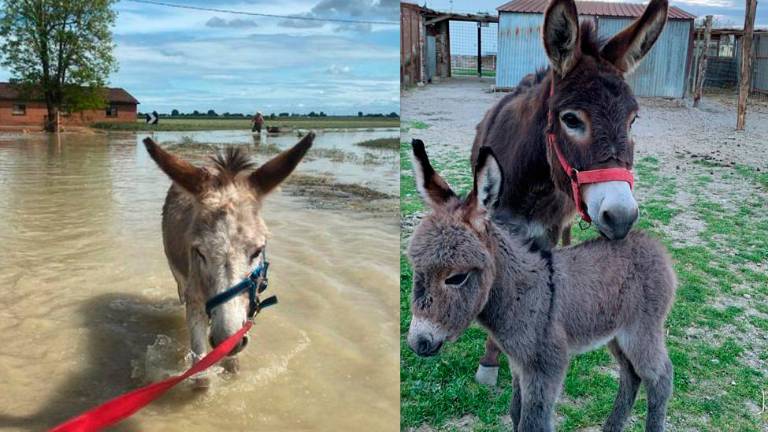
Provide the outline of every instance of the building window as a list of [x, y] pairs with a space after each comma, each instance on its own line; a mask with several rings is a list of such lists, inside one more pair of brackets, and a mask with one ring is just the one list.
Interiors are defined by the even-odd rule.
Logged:
[[109, 117], [116, 117], [118, 116], [118, 112], [117, 105], [113, 104], [110, 104], [106, 109], [106, 116]]
[[15, 116], [25, 116], [26, 114], [26, 105], [22, 104], [14, 104], [12, 107], [12, 115]]

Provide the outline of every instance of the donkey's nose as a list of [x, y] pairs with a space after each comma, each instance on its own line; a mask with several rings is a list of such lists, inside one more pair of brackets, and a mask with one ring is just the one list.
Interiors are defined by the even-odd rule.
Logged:
[[603, 231], [606, 236], [612, 240], [621, 239], [627, 236], [631, 228], [638, 218], [638, 210], [636, 206], [620, 206], [602, 210], [599, 215], [598, 225], [607, 228]]
[[442, 345], [442, 342], [435, 343], [432, 339], [426, 337], [420, 336], [417, 340], [412, 346], [417, 355], [426, 357], [433, 356], [438, 352]]
[[[247, 346], [249, 338], [246, 334], [241, 340], [228, 354], [228, 356], [233, 356], [237, 354]], [[209, 339], [210, 346], [214, 348], [219, 345], [222, 341], [217, 341], [211, 336]]]

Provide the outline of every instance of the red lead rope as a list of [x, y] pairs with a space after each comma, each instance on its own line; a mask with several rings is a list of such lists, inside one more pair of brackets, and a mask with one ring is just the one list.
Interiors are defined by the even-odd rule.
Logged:
[[[634, 179], [632, 172], [624, 168], [609, 168], [579, 171], [572, 167], [563, 154], [557, 143], [557, 139], [554, 132], [547, 132], [547, 143], [551, 149], [556, 155], [562, 168], [570, 179], [573, 199], [577, 210], [583, 220], [589, 223], [592, 221], [586, 209], [583, 205], [583, 201], [580, 190], [581, 185], [593, 183], [598, 183], [610, 181], [624, 181], [628, 183], [631, 189], [633, 189]], [[548, 127], [552, 129], [554, 119], [551, 109], [548, 113]], [[554, 79], [551, 80], [550, 97], [554, 95]]]
[[241, 329], [223, 342], [183, 374], [137, 389], [108, 401], [96, 407], [53, 428], [48, 432], [73, 432], [96, 431], [118, 422], [130, 416], [166, 392], [181, 381], [191, 376], [207, 369], [227, 355], [252, 327], [252, 321], [248, 321]]

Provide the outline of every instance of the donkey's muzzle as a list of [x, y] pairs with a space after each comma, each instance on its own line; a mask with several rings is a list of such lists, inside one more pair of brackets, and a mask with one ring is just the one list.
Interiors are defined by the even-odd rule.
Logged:
[[436, 355], [439, 351], [442, 345], [442, 341], [436, 342], [430, 338], [424, 337], [418, 337], [414, 342], [410, 344], [413, 351], [419, 356], [428, 357]]
[[601, 211], [598, 220], [598, 225], [605, 236], [612, 240], [617, 240], [625, 238], [638, 218], [638, 211], [637, 207], [629, 208], [607, 209]]
[[[249, 339], [246, 334], [242, 339], [228, 354], [228, 356], [233, 356], [237, 354], [241, 351], [247, 346]], [[216, 347], [221, 341], [217, 343], [210, 336], [209, 341], [212, 347]]]

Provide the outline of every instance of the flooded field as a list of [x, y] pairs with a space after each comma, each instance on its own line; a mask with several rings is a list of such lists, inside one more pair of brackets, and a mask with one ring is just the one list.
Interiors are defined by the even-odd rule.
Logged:
[[[42, 430], [121, 393], [186, 369], [188, 341], [184, 315], [163, 251], [160, 230], [161, 205], [170, 182], [153, 163], [141, 144], [144, 134], [114, 133], [89, 135], [0, 135], [0, 384], [0, 430]], [[209, 391], [200, 393], [182, 385], [114, 429], [127, 431], [238, 430], [356, 430], [364, 423], [369, 431], [393, 430], [399, 424], [398, 257], [399, 231], [397, 208], [399, 162], [396, 150], [363, 148], [355, 143], [368, 139], [397, 136], [399, 131], [321, 132], [294, 180], [266, 200], [263, 214], [270, 231], [270, 291], [280, 297], [280, 305], [265, 310], [256, 320], [249, 345], [241, 355], [240, 375], [217, 374]], [[196, 162], [224, 143], [247, 146], [259, 162], [298, 141], [295, 136], [272, 137], [257, 145], [246, 131], [213, 132], [155, 133], [154, 140]], [[318, 195], [332, 204], [321, 206]]]

